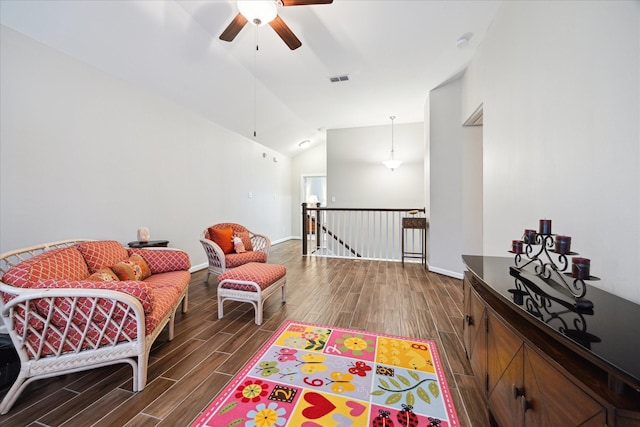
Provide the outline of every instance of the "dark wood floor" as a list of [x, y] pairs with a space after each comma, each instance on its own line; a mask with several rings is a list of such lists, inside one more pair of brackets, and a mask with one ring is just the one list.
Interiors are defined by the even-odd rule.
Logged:
[[125, 426], [187, 426], [204, 410], [217, 394], [286, 319], [436, 340], [449, 384], [462, 426], [488, 426], [483, 399], [462, 347], [462, 285], [460, 280], [427, 272], [418, 264], [405, 264], [384, 262], [302, 257], [299, 240], [273, 245], [269, 261], [287, 266], [287, 303], [281, 306], [278, 292], [265, 305], [265, 320], [261, 326], [255, 325], [253, 308], [247, 303], [226, 302], [224, 319], [218, 321], [215, 279], [204, 285], [204, 271], [193, 273], [190, 287], [189, 313], [178, 315], [174, 339], [169, 342], [165, 331], [159, 337], [151, 353], [147, 387], [142, 392], [132, 393], [132, 371], [130, 365], [118, 365], [36, 382], [21, 396], [8, 414], [0, 417], [1, 426]]

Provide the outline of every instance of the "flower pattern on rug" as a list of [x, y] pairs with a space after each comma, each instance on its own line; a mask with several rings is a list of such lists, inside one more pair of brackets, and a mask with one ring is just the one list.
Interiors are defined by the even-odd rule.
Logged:
[[193, 426], [237, 427], [271, 427], [294, 426], [310, 427], [405, 426], [460, 426], [434, 341], [400, 337], [287, 321], [280, 328], [220, 394], [195, 422]]

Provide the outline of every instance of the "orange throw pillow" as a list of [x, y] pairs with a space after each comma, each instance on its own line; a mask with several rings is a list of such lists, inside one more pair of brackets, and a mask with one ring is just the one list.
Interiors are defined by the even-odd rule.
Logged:
[[231, 227], [225, 228], [215, 228], [211, 227], [207, 230], [209, 231], [210, 240], [214, 241], [222, 250], [225, 254], [229, 254], [234, 252], [233, 236], [233, 230]]
[[151, 276], [151, 271], [149, 266], [145, 259], [140, 255], [136, 254], [134, 254], [130, 256], [129, 260], [140, 267], [142, 274], [141, 279], [139, 280], [143, 280]]
[[129, 260], [125, 260], [118, 263], [112, 266], [111, 268], [115, 274], [116, 274], [120, 281], [138, 281], [142, 280], [142, 271], [139, 265]]
[[93, 281], [119, 281], [118, 276], [109, 268], [104, 268], [97, 271], [87, 278], [86, 280]]

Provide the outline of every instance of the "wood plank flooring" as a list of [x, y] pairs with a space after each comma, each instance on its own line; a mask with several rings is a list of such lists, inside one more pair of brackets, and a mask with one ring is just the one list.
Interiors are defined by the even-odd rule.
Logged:
[[166, 330], [161, 334], [151, 352], [147, 386], [142, 392], [132, 393], [132, 371], [130, 365], [118, 365], [35, 382], [23, 393], [9, 413], [0, 417], [0, 426], [187, 426], [204, 410], [217, 394], [286, 319], [427, 339], [436, 341], [462, 426], [487, 426], [488, 421], [481, 389], [473, 375], [462, 345], [462, 281], [428, 272], [417, 263], [401, 263], [306, 257], [301, 256], [301, 242], [294, 240], [272, 246], [269, 262], [287, 266], [287, 302], [282, 306], [278, 293], [265, 303], [264, 320], [261, 326], [255, 325], [253, 307], [247, 303], [225, 302], [225, 317], [218, 321], [215, 278], [210, 278], [210, 284], [204, 284], [205, 271], [194, 272], [190, 285], [189, 310], [187, 314], [178, 313], [173, 341], [167, 341]]

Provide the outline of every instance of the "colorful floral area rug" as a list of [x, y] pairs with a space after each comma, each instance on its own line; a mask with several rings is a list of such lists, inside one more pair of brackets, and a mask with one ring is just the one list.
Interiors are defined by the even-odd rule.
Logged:
[[460, 426], [434, 342], [310, 324], [287, 320], [257, 354], [227, 386], [195, 422], [195, 426], [236, 427], [280, 427], [284, 426], [317, 427], [342, 427], [371, 426], [375, 427]]

